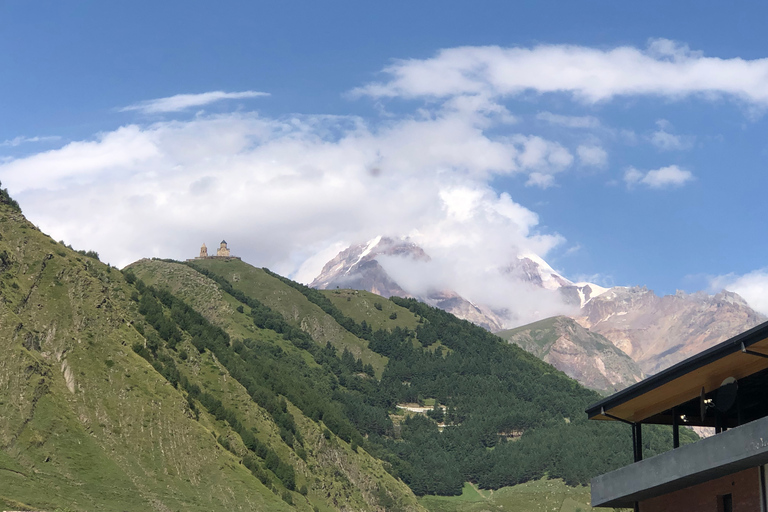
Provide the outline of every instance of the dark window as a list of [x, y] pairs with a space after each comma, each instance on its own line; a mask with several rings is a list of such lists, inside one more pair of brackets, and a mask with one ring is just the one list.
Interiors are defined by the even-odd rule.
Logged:
[[717, 508], [718, 512], [733, 512], [732, 498], [732, 494], [727, 494], [723, 495], [717, 496], [718, 504]]

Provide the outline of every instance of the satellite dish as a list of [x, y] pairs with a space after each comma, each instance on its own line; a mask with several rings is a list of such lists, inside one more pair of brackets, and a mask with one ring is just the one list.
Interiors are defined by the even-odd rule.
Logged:
[[731, 377], [727, 377], [722, 383], [719, 389], [718, 388], [715, 404], [717, 410], [724, 413], [730, 410], [735, 404], [737, 396], [738, 384], [735, 378]]
[[700, 418], [702, 422], [703, 422], [706, 416], [707, 405], [705, 401], [705, 396], [706, 396], [704, 387], [701, 388], [700, 399]]

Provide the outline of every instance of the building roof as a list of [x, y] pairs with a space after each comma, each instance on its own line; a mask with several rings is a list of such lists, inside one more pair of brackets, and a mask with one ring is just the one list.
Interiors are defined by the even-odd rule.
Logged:
[[[586, 411], [590, 419], [666, 424], [671, 424], [673, 419], [672, 408], [679, 414], [682, 410], [688, 425], [714, 426], [714, 416], [700, 418], [701, 400], [715, 397], [722, 382], [730, 376], [739, 381], [740, 395], [749, 396], [750, 392], [756, 396], [768, 390], [768, 321], [749, 330], [710, 348], [613, 395], [589, 406]], [[762, 409], [751, 414], [762, 415], [765, 407], [760, 399]]]

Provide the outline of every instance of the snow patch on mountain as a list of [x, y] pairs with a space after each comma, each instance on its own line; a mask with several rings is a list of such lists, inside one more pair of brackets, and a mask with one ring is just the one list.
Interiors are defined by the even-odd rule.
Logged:
[[356, 261], [346, 270], [345, 275], [349, 273], [360, 261], [372, 252], [374, 248], [378, 246], [382, 239], [381, 234], [368, 242], [366, 246], [362, 251]]

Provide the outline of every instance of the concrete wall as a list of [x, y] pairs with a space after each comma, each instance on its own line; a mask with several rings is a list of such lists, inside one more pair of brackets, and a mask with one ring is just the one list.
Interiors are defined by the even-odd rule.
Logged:
[[768, 463], [768, 416], [716, 435], [633, 464], [594, 478], [591, 486], [592, 506], [632, 507], [634, 502], [639, 502], [733, 474]]
[[718, 508], [718, 495], [732, 494], [733, 512], [757, 512], [761, 511], [760, 494], [760, 475], [759, 468], [751, 468], [723, 477], [640, 502], [640, 512], [721, 512]]

